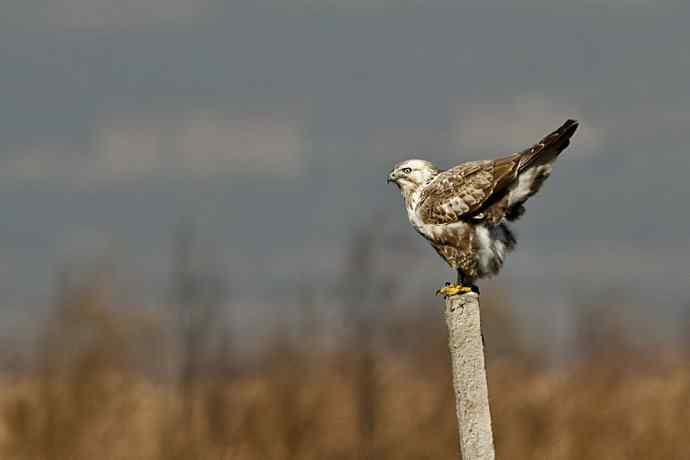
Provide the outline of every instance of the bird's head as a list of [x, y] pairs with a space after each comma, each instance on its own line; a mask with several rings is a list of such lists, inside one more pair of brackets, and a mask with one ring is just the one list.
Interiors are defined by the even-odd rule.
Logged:
[[428, 161], [416, 159], [410, 159], [397, 164], [389, 174], [387, 181], [388, 183], [392, 182], [396, 184], [403, 193], [411, 193], [426, 181], [432, 178], [441, 171]]

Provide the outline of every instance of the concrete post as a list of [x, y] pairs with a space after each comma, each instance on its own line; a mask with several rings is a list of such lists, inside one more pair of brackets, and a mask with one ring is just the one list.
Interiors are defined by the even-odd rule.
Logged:
[[460, 447], [463, 460], [495, 460], [491, 422], [483, 342], [481, 330], [479, 300], [479, 295], [473, 292], [446, 298], [445, 316], [449, 335], [449, 345], [453, 376], [453, 381], [459, 432]]

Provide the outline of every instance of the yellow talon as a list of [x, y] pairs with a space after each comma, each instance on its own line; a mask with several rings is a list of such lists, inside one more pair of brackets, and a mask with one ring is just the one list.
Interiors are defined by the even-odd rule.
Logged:
[[460, 285], [461, 284], [455, 284], [445, 283], [447, 284], [440, 288], [436, 291], [436, 295], [443, 294], [444, 297], [448, 297], [466, 293], [472, 292], [472, 288]]

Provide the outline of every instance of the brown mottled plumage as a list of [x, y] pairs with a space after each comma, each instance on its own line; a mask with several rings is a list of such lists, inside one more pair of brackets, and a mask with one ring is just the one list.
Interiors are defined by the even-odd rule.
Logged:
[[452, 267], [458, 270], [458, 282], [466, 282], [498, 273], [503, 263], [505, 254], [514, 248], [516, 241], [507, 223], [520, 217], [524, 211], [524, 202], [538, 191], [551, 172], [552, 164], [560, 152], [566, 149], [579, 124], [574, 120], [568, 120], [558, 129], [527, 150], [494, 160], [467, 162], [445, 171], [441, 171], [430, 163], [422, 160], [408, 160], [397, 165], [389, 175], [388, 181], [396, 183], [401, 190], [410, 221], [417, 231], [429, 241], [439, 254]]

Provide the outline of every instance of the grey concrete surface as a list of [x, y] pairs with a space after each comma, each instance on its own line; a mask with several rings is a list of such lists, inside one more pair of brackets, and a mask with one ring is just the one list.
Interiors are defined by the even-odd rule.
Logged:
[[460, 448], [463, 460], [493, 460], [495, 456], [492, 431], [483, 341], [481, 329], [479, 295], [475, 293], [468, 293], [463, 295], [448, 297], [445, 303], [445, 315], [449, 336], [449, 346], [453, 375], [453, 382], [459, 431]]

